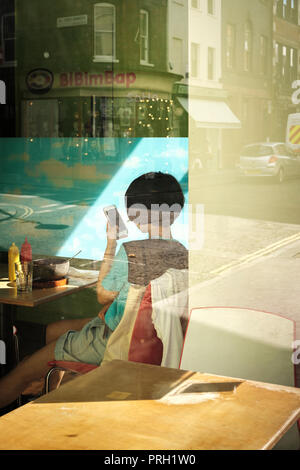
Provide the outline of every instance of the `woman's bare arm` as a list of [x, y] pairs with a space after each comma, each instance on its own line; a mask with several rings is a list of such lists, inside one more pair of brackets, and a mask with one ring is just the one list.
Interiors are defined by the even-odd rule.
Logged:
[[108, 291], [102, 286], [102, 282], [109, 272], [110, 271], [115, 254], [117, 244], [116, 239], [112, 237], [113, 232], [110, 229], [109, 225], [107, 225], [107, 246], [104, 255], [103, 261], [102, 261], [99, 273], [97, 285], [97, 298], [99, 303], [104, 306], [110, 303], [112, 303], [118, 294], [118, 291]]

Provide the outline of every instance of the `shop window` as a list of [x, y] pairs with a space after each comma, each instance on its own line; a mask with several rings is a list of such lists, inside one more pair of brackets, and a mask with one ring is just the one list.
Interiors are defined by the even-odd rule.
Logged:
[[276, 0], [276, 14], [278, 17], [282, 17], [283, 15], [283, 0]]
[[288, 70], [288, 50], [286, 46], [283, 46], [282, 49], [282, 78], [285, 80], [287, 78]]
[[244, 36], [244, 71], [248, 72], [252, 70], [252, 28], [250, 22], [245, 23]]
[[291, 48], [290, 53], [290, 72], [291, 78], [290, 76], [291, 82], [292, 82], [297, 79], [297, 70], [298, 54], [297, 50], [295, 48]]
[[289, 3], [291, 3], [287, 0], [283, 0], [283, 18], [288, 19], [289, 17], [289, 11], [290, 7]]
[[73, 98], [64, 98], [59, 101], [59, 131], [60, 137], [87, 137], [92, 135], [92, 106], [91, 97], [75, 97]]
[[283, 18], [288, 21], [298, 24], [298, 0], [277, 0], [276, 9], [276, 14], [278, 17]]
[[108, 97], [95, 97], [95, 104], [94, 109], [96, 118], [94, 124], [95, 137], [118, 137], [130, 139], [132, 137], [164, 137], [174, 134], [173, 123], [173, 103], [169, 100], [161, 98], [116, 98], [112, 99]]
[[297, 79], [297, 71], [298, 55], [298, 51], [294, 48], [278, 43], [276, 43], [275, 48], [276, 75], [276, 78], [280, 85], [286, 88], [290, 87], [292, 82]]
[[184, 75], [186, 71], [184, 66], [183, 63], [183, 42], [181, 38], [172, 37], [172, 45], [170, 53], [171, 52], [172, 53], [171, 60], [171, 67], [172, 73], [177, 73], [183, 75]]
[[215, 4], [214, 0], [207, 0], [207, 13], [210, 15], [214, 15], [215, 13]]
[[15, 59], [15, 15], [12, 13], [2, 15], [1, 27], [2, 33], [1, 43], [2, 41], [2, 49], [3, 59], [4, 63], [13, 63]]
[[262, 35], [260, 37], [260, 72], [262, 75], [266, 75], [268, 70], [268, 53], [267, 55], [268, 49], [268, 41], [266, 37]]
[[233, 69], [235, 66], [235, 51], [236, 47], [235, 45], [236, 41], [236, 37], [235, 26], [231, 24], [227, 24], [226, 29], [226, 65], [227, 69]]
[[139, 28], [140, 46], [140, 63], [143, 64], [149, 64], [149, 14], [148, 12], [144, 10], [140, 10]]
[[94, 60], [105, 61], [111, 61], [116, 59], [116, 23], [115, 6], [107, 3], [100, 3], [94, 5]]
[[208, 61], [207, 76], [208, 80], [214, 80], [215, 78], [215, 49], [210, 47], [208, 49]]
[[32, 100], [26, 100], [22, 101], [22, 137], [34, 138], [49, 137], [59, 137], [59, 115], [58, 100], [54, 99], [36, 99]]
[[276, 43], [275, 46], [275, 60], [276, 80], [280, 80], [282, 71], [281, 70], [281, 66], [282, 50], [282, 46], [278, 43]]
[[153, 98], [151, 99], [142, 99], [137, 102], [135, 133], [136, 137], [166, 137], [170, 135], [174, 135], [173, 122], [173, 101], [161, 98]]
[[[181, 123], [179, 119], [174, 120], [173, 111], [173, 100], [162, 98], [120, 97], [89, 96], [85, 97], [63, 97], [56, 99], [45, 99], [23, 100], [22, 105], [22, 136], [30, 138], [49, 137], [73, 138], [74, 143], [89, 137], [102, 138], [124, 138], [130, 140], [136, 137], [157, 137], [180, 136], [180, 127]], [[111, 157], [111, 142], [104, 139], [108, 147]]]
[[293, 23], [298, 24], [298, 0], [291, 0], [290, 9], [290, 18]]

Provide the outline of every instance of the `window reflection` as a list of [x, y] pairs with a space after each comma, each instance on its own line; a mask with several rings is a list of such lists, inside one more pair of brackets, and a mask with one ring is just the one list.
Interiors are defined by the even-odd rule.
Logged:
[[115, 23], [115, 9], [114, 5], [103, 3], [94, 5], [94, 55], [95, 59], [105, 59], [110, 60], [115, 59], [115, 36], [116, 32]]

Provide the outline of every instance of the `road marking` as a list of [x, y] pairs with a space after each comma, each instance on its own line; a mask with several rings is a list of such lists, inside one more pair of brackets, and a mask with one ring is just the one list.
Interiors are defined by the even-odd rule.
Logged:
[[[55, 211], [59, 211], [69, 209], [74, 207], [78, 207], [75, 205], [64, 205], [66, 206], [55, 207]], [[50, 209], [42, 210], [38, 211], [34, 211], [35, 214], [41, 214], [45, 213], [54, 212], [54, 208], [52, 208]]]
[[0, 193], [0, 197], [4, 196], [9, 197], [20, 198], [24, 199], [22, 198], [38, 198], [38, 196], [30, 195], [20, 195], [9, 193]]
[[54, 204], [49, 204], [41, 206], [39, 206], [43, 209], [44, 208], [55, 207], [59, 205], [58, 203], [52, 203]]
[[[5, 211], [9, 213], [9, 210], [14, 209], [12, 210], [16, 210], [16, 212], [13, 216], [11, 213], [11, 218], [16, 220], [18, 219], [22, 219], [26, 218], [31, 215], [32, 215], [33, 211], [29, 206], [19, 205], [21, 204], [7, 203], [0, 203], [0, 207], [4, 208]], [[22, 215], [16, 215], [18, 209], [22, 210], [24, 212], [20, 214]]]
[[219, 274], [231, 268], [245, 264], [246, 264], [258, 258], [268, 254], [295, 241], [300, 240], [300, 232], [272, 244], [255, 252], [240, 258], [230, 263], [224, 265], [210, 272], [210, 274]]

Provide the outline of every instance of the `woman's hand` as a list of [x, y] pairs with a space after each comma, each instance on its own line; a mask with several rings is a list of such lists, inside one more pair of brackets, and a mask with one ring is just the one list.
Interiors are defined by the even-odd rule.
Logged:
[[107, 242], [110, 242], [112, 245], [112, 242], [115, 242], [116, 245], [117, 239], [117, 228], [112, 226], [111, 226], [109, 222], [107, 222], [106, 230], [107, 238]]

